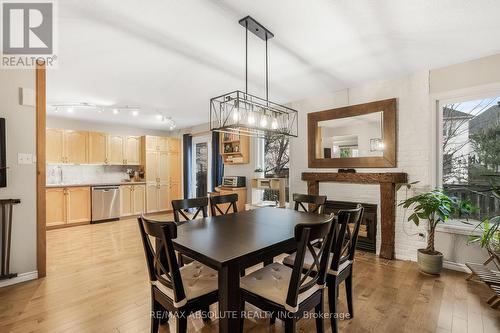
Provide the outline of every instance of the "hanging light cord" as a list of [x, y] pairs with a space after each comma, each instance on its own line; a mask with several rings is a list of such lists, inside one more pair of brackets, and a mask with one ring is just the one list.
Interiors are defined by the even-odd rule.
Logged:
[[266, 62], [265, 60], [266, 68], [266, 102], [268, 106], [269, 104], [268, 91], [269, 93], [268, 84], [268, 44], [267, 31], [265, 34], [265, 44]]
[[248, 21], [246, 21], [245, 24], [246, 35], [245, 52], [245, 94], [248, 94]]

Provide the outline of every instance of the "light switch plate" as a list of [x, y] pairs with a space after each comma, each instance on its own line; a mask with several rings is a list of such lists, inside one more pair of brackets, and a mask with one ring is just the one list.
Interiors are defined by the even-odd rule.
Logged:
[[34, 162], [34, 158], [33, 154], [27, 153], [18, 153], [18, 163], [19, 165], [24, 164], [33, 164]]

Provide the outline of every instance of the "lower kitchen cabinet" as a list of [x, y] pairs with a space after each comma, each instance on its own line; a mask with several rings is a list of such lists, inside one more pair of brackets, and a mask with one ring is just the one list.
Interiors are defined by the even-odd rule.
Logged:
[[53, 228], [67, 226], [74, 224], [78, 224], [89, 223], [91, 219], [91, 202], [90, 187], [67, 187], [63, 188], [46, 188], [46, 226], [49, 228]]
[[122, 216], [139, 215], [145, 212], [145, 202], [146, 192], [145, 185], [121, 185], [120, 188], [121, 213], [119, 214]]
[[147, 184], [146, 197], [147, 206], [146, 208], [148, 213], [163, 211], [172, 210], [171, 200], [182, 199], [182, 191], [180, 183], [174, 183], [152, 182]]

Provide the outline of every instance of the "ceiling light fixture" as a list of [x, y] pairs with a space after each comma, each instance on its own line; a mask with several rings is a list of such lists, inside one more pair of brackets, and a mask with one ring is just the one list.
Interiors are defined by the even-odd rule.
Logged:
[[113, 111], [112, 111], [114, 115], [115, 115], [119, 114], [119, 110], [117, 109], [113, 109]]
[[[210, 131], [227, 132], [250, 136], [263, 137], [267, 134], [274, 134], [297, 137], [298, 133], [298, 114], [297, 110], [269, 101], [269, 90], [268, 49], [268, 40], [274, 37], [273, 33], [266, 28], [250, 16], [240, 19], [239, 24], [245, 28], [246, 43], [245, 44], [245, 93], [238, 90], [210, 99]], [[265, 42], [265, 54], [266, 74], [265, 79], [266, 95], [265, 99], [252, 95], [248, 93], [248, 32], [250, 31]], [[269, 116], [272, 120], [270, 128], [268, 126]], [[239, 124], [242, 119], [246, 124]], [[256, 119], [260, 120], [257, 125]]]
[[139, 111], [137, 110], [132, 110], [131, 112], [132, 116], [136, 117], [137, 116], [139, 115]]

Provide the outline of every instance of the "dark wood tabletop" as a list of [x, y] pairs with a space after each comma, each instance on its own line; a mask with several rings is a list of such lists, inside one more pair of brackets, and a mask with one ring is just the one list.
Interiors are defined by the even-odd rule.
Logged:
[[271, 260], [275, 256], [295, 249], [294, 232], [295, 226], [300, 223], [317, 223], [325, 220], [327, 216], [296, 211], [289, 209], [267, 208], [258, 209], [221, 216], [196, 219], [181, 225], [177, 228], [177, 238], [173, 240], [174, 246], [177, 250], [202, 263], [219, 271], [219, 309], [221, 317], [219, 321], [219, 332], [235, 332], [239, 330], [239, 317], [230, 315], [239, 311], [240, 294], [239, 287], [240, 269], [262, 262]]

